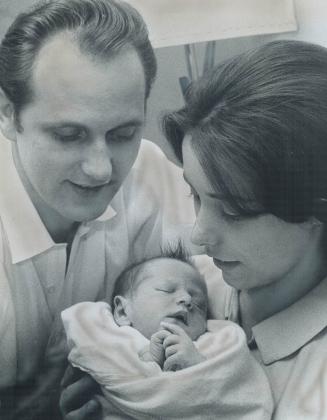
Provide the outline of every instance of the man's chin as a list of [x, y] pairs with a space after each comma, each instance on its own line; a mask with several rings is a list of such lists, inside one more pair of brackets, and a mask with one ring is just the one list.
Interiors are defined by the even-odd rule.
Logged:
[[104, 215], [109, 206], [109, 204], [105, 205], [107, 206], [103, 206], [92, 209], [82, 208], [77, 208], [69, 214], [65, 215], [64, 214], [62, 215], [73, 222], [78, 223], [89, 222], [97, 219]]

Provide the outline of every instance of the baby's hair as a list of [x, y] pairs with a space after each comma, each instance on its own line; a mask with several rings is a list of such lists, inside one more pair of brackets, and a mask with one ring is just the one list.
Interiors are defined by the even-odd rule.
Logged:
[[195, 265], [188, 250], [181, 239], [176, 242], [172, 243], [166, 243], [161, 249], [160, 253], [149, 258], [145, 258], [127, 267], [119, 276], [116, 281], [112, 297], [112, 307], [114, 307], [113, 298], [118, 295], [123, 296], [127, 296], [131, 295], [137, 284], [140, 272], [143, 270], [145, 265], [150, 262], [159, 259], [171, 259], [186, 263], [192, 267], [198, 273], [200, 278], [202, 278], [202, 276]]

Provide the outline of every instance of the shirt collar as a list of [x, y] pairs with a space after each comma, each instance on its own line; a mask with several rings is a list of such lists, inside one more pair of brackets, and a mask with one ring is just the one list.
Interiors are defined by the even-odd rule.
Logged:
[[[259, 323], [252, 328], [253, 337], [261, 355], [263, 361], [266, 365], [282, 359], [293, 354], [319, 334], [327, 325], [327, 277], [308, 293], [294, 304]], [[228, 305], [231, 309], [238, 305], [238, 293], [233, 290], [229, 295]], [[235, 317], [235, 308], [232, 315]]]
[[327, 278], [322, 281], [313, 289], [303, 297], [292, 305], [253, 327], [252, 331], [257, 345], [259, 349], [264, 363], [269, 364], [273, 362], [284, 358], [293, 354], [319, 334], [327, 325]]
[[[17, 263], [33, 257], [46, 251], [56, 245], [49, 234], [32, 202], [23, 185], [15, 167], [12, 154], [12, 149], [10, 141], [0, 136], [0, 215], [2, 224], [7, 238], [11, 253], [12, 263]], [[104, 221], [110, 219], [116, 214], [112, 207], [108, 206], [106, 210], [97, 220]], [[88, 232], [90, 228], [90, 223], [85, 223], [85, 229], [82, 225], [80, 235]]]

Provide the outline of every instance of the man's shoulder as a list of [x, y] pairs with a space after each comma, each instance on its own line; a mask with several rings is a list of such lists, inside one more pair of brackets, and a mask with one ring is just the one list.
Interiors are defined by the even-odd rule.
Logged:
[[133, 167], [137, 169], [142, 168], [145, 161], [159, 160], [163, 160], [166, 161], [167, 159], [164, 153], [160, 147], [153, 142], [145, 139], [142, 139], [139, 150], [138, 155]]

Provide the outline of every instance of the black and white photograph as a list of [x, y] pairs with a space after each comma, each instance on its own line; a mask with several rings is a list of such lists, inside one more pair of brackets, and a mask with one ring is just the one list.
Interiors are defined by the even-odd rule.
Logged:
[[319, 0], [0, 0], [0, 420], [327, 420], [327, 2]]

